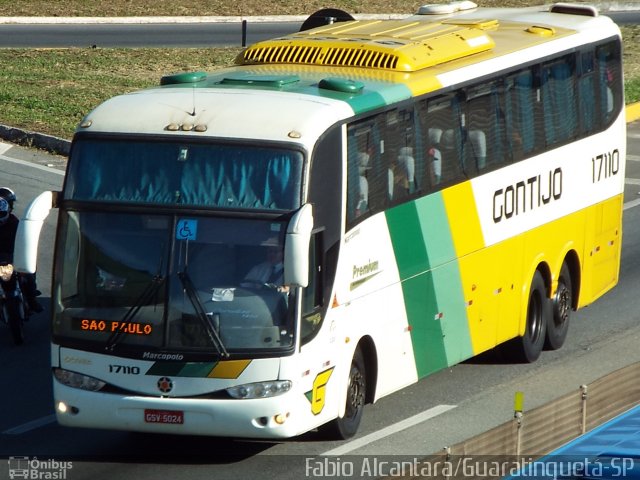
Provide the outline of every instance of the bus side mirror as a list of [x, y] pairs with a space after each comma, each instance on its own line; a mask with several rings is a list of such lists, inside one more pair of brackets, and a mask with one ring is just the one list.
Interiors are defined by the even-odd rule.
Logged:
[[19, 223], [15, 241], [14, 264], [14, 269], [19, 272], [26, 273], [35, 273], [37, 264], [38, 243], [41, 229], [45, 220], [54, 206], [57, 196], [57, 192], [46, 191], [42, 193], [38, 196], [28, 205], [22, 218]]
[[309, 249], [311, 234], [314, 222], [311, 204], [304, 204], [293, 216], [290, 221], [288, 226], [285, 240], [284, 257], [284, 284], [294, 286], [307, 287], [309, 279]]

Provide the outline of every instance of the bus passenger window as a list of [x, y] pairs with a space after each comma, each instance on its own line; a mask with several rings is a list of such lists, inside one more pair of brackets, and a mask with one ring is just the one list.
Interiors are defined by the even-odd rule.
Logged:
[[466, 151], [469, 157], [469, 162], [473, 165], [473, 169], [479, 172], [485, 169], [486, 165], [487, 149], [486, 138], [485, 133], [481, 130], [469, 130], [468, 135], [468, 141]]
[[414, 193], [416, 189], [415, 174], [415, 160], [413, 156], [413, 151], [412, 147], [402, 147], [399, 154], [398, 159], [398, 164], [402, 170], [406, 173], [407, 191], [410, 194]]
[[622, 106], [623, 96], [620, 78], [621, 80], [622, 72], [620, 53], [620, 47], [619, 42], [615, 41], [596, 48], [596, 54], [598, 71], [600, 106], [600, 113], [603, 125], [607, 125]]
[[428, 165], [428, 173], [432, 185], [443, 183], [449, 184], [464, 178], [462, 170], [462, 144], [464, 119], [460, 94], [451, 94], [428, 100], [426, 115], [426, 127], [423, 131], [426, 135]]
[[533, 151], [536, 144], [536, 129], [534, 124], [535, 114], [535, 104], [537, 96], [537, 90], [534, 85], [533, 78], [533, 73], [531, 69], [526, 69], [506, 78], [505, 101], [505, 125], [507, 132], [507, 143], [512, 160], [519, 160]]
[[596, 111], [596, 98], [597, 93], [596, 88], [595, 65], [594, 51], [590, 50], [587, 52], [583, 52], [580, 56], [581, 61], [579, 62], [580, 68], [578, 84], [578, 107], [579, 113], [578, 117], [581, 123], [581, 133], [588, 134], [594, 132], [598, 123]]
[[415, 192], [415, 160], [412, 155], [413, 151], [412, 147], [402, 147], [398, 155], [392, 159], [388, 171], [388, 183], [389, 199], [392, 201], [397, 201]]
[[376, 146], [379, 142], [375, 139], [377, 134], [372, 119], [367, 119], [361, 123], [349, 125], [347, 135], [347, 223], [350, 224], [362, 215], [371, 211], [375, 198], [375, 172], [374, 164], [377, 157]]
[[369, 208], [369, 182], [367, 177], [367, 173], [369, 169], [369, 154], [362, 152], [358, 152], [348, 157], [348, 185], [347, 189], [348, 209], [348, 218], [350, 222], [356, 218], [367, 212]]
[[466, 90], [467, 134], [465, 149], [466, 163], [466, 168], [475, 170], [480, 174], [487, 170], [495, 168], [505, 163], [504, 152], [504, 135], [505, 131], [504, 118], [504, 110], [502, 102], [502, 80], [492, 80], [470, 87]]
[[574, 137], [577, 131], [577, 114], [574, 78], [574, 55], [568, 55], [559, 60], [545, 63], [541, 69], [541, 84], [545, 139], [546, 146], [562, 143]]
[[448, 129], [443, 132], [440, 143], [442, 156], [442, 173], [441, 177], [444, 182], [449, 182], [454, 181], [460, 178], [459, 170], [460, 162], [457, 148], [457, 141], [455, 129]]

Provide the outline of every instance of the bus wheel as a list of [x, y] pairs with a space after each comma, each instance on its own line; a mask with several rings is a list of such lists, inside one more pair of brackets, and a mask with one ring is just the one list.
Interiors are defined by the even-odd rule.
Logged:
[[560, 273], [556, 293], [553, 299], [553, 314], [548, 320], [545, 347], [550, 350], [555, 350], [561, 348], [565, 341], [567, 335], [572, 307], [573, 296], [572, 283], [570, 272], [566, 264], [563, 264]]
[[365, 404], [366, 392], [366, 375], [363, 355], [359, 347], [355, 353], [350, 368], [346, 400], [346, 407], [344, 417], [338, 417], [326, 425], [323, 429], [325, 435], [330, 438], [343, 440], [353, 437], [357, 431], [362, 417]]
[[512, 361], [531, 363], [536, 361], [540, 355], [544, 346], [546, 334], [546, 330], [551, 313], [550, 309], [551, 303], [547, 297], [545, 285], [543, 278], [540, 272], [536, 271], [532, 281], [529, 294], [525, 332], [523, 336], [516, 338], [505, 344], [505, 352]]

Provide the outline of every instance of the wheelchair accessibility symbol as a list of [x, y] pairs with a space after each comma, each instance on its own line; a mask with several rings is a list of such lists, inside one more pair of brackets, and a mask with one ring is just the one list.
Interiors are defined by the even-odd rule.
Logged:
[[197, 234], [197, 227], [198, 221], [193, 219], [180, 219], [176, 225], [176, 239], [181, 240], [196, 240]]

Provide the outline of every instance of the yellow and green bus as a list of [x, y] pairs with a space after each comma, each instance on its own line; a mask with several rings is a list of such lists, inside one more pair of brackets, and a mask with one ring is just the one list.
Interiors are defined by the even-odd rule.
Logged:
[[342, 20], [259, 43], [244, 50], [234, 66], [213, 72], [186, 72], [163, 76], [158, 87], [109, 99], [85, 116], [74, 137], [63, 191], [44, 193], [32, 203], [20, 234], [24, 253], [18, 262], [23, 270], [34, 270], [37, 228], [52, 206], [59, 209], [52, 294], [52, 362], [57, 418], [62, 425], [155, 432], [265, 438], [291, 437], [319, 428], [340, 439], [355, 435], [365, 406], [437, 371], [499, 346], [515, 361], [534, 362], [544, 349], [559, 349], [565, 341], [571, 312], [593, 302], [617, 283], [620, 259], [625, 153], [625, 129], [620, 32], [614, 23], [591, 6], [562, 4], [524, 9], [482, 9], [469, 2], [424, 7], [402, 20]]

